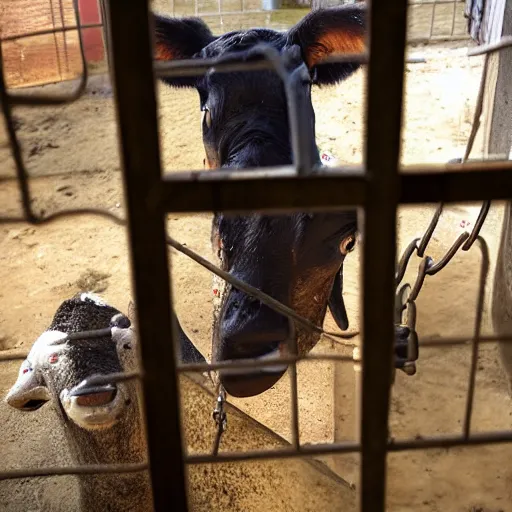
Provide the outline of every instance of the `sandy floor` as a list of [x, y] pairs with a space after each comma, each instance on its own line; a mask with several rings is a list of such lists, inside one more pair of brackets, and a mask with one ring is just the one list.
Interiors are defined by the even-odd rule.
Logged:
[[[79, 290], [95, 290], [120, 309], [126, 310], [131, 294], [128, 254], [124, 230], [108, 221], [92, 217], [67, 218], [35, 229], [22, 223], [0, 224], [0, 349], [28, 349], [37, 335], [46, 327], [59, 303]], [[20, 109], [15, 112], [25, 160], [33, 178], [31, 184], [35, 208], [49, 212], [66, 207], [95, 206], [124, 214], [113, 104], [107, 81], [98, 76], [91, 81], [87, 94], [74, 104], [56, 108]], [[388, 502], [390, 511], [512, 511], [512, 446], [504, 446], [407, 452], [389, 457]], [[407, 101], [403, 163], [441, 163], [461, 155], [468, 134], [481, 68], [480, 59], [467, 60], [463, 46], [414, 48], [430, 61], [407, 67]], [[423, 351], [415, 378], [397, 374], [391, 413], [392, 436], [401, 438], [461, 431], [469, 366], [469, 348]], [[351, 366], [328, 363], [306, 363], [299, 365], [299, 402], [301, 442], [306, 443], [326, 442], [334, 439], [351, 439], [354, 433], [354, 376]], [[477, 248], [457, 256], [446, 270], [427, 281], [418, 302], [418, 328], [421, 339], [437, 335], [465, 335], [472, 332], [480, 256]], [[342, 162], [361, 163], [364, 101], [364, 72], [360, 72], [342, 85], [314, 92], [318, 140], [321, 149], [330, 151]], [[198, 101], [195, 92], [160, 89], [161, 140], [166, 171], [202, 168], [203, 151], [200, 141]], [[181, 255], [172, 255], [173, 290], [181, 322], [205, 355], [210, 353], [211, 319], [211, 275]], [[3, 433], [0, 451], [1, 466], [11, 467], [58, 462], [51, 439], [53, 435], [41, 411], [27, 416], [0, 406]], [[473, 428], [479, 431], [512, 427], [512, 406], [494, 346], [481, 348]], [[263, 396], [232, 402], [284, 437], [289, 439], [289, 380], [285, 378]], [[209, 258], [210, 215], [169, 215], [169, 230], [178, 240]], [[457, 205], [446, 210], [428, 252], [437, 259], [459, 234], [461, 221], [475, 221], [478, 205]], [[346, 263], [345, 286], [351, 329], [360, 326], [359, 253], [357, 249]], [[400, 210], [400, 251], [427, 226], [433, 209], [431, 205]], [[37, 494], [32, 510], [37, 510], [43, 488], [37, 482], [15, 487], [0, 483], [0, 495], [7, 510], [29, 510], [9, 507], [9, 493], [26, 494], [27, 503]], [[0, 181], [0, 215], [20, 214], [15, 182], [8, 179]], [[501, 219], [500, 205], [493, 207], [483, 231], [494, 260]], [[346, 456], [324, 461], [352, 482], [357, 478], [358, 458]], [[18, 364], [3, 364], [0, 375], [0, 398], [14, 381]], [[13, 165], [0, 132], [0, 177], [13, 177]], [[315, 352], [346, 352], [350, 349], [321, 341]], [[53, 482], [58, 493], [73, 495], [70, 479]], [[23, 442], [23, 432], [40, 429], [40, 441], [30, 445]], [[407, 279], [413, 279], [419, 261], [413, 260]], [[489, 333], [487, 307], [484, 320]], [[335, 328], [329, 317], [326, 326]]]

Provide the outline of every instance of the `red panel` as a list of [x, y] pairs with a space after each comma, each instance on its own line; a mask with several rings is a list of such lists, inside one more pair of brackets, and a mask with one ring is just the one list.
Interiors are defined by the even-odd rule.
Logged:
[[[104, 47], [102, 29], [99, 28], [82, 29], [82, 36], [84, 47], [85, 55], [87, 62], [96, 62], [104, 60]], [[79, 0], [79, 8], [81, 23], [84, 24], [93, 24], [101, 22], [101, 18], [98, 0]]]
[[79, 0], [79, 9], [81, 21], [84, 24], [92, 24], [101, 22], [101, 18], [98, 0]]
[[98, 62], [104, 60], [104, 46], [102, 30], [101, 28], [91, 28], [87, 29], [82, 29], [82, 38], [84, 46], [85, 57], [87, 62]]

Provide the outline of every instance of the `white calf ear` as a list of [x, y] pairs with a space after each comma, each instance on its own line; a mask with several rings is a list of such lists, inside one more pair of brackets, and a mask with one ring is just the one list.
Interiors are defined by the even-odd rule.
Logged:
[[49, 391], [40, 375], [30, 365], [26, 359], [21, 366], [17, 380], [6, 396], [5, 400], [11, 406], [18, 409], [26, 411], [32, 411], [39, 408], [51, 399]]

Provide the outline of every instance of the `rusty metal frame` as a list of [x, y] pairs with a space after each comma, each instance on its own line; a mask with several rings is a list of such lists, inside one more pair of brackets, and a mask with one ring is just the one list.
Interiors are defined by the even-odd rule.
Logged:
[[112, 75], [119, 129], [121, 158], [124, 170], [125, 195], [127, 202], [132, 269], [137, 313], [138, 330], [141, 342], [141, 354], [144, 370], [143, 389], [150, 469], [153, 491], [154, 506], [156, 510], [185, 510], [187, 506], [185, 467], [177, 462], [183, 458], [182, 449], [179, 397], [174, 346], [174, 333], [171, 317], [171, 293], [165, 219], [161, 207], [154, 199], [154, 193], [159, 188], [161, 176], [156, 94], [153, 72], [148, 3], [144, 1], [132, 2], [128, 7], [124, 2], [113, 0], [107, 3], [111, 37]]
[[[152, 53], [147, 0], [127, 3], [111, 0], [107, 5], [112, 65], [130, 230], [130, 243], [142, 360], [143, 374], [116, 375], [116, 380], [140, 379], [143, 389], [150, 464], [57, 468], [0, 472], [0, 480], [32, 476], [139, 471], [150, 469], [155, 511], [187, 510], [185, 464], [191, 464], [360, 452], [362, 456], [360, 497], [362, 512], [385, 511], [386, 457], [388, 452], [464, 445], [512, 442], [512, 431], [469, 434], [477, 344], [498, 339], [480, 340], [478, 331], [473, 338], [473, 361], [463, 433], [459, 434], [416, 439], [390, 440], [388, 434], [389, 393], [392, 379], [396, 227], [396, 208], [403, 203], [471, 201], [485, 199], [509, 199], [512, 188], [512, 162], [500, 162], [409, 168], [403, 173], [399, 166], [407, 1], [372, 2], [371, 9], [366, 154], [364, 168], [340, 169], [312, 174], [307, 166], [307, 155], [296, 155], [295, 165], [289, 168], [228, 174], [221, 171], [164, 176], [160, 167], [155, 87], [155, 75], [165, 73], [200, 73], [210, 68], [212, 63], [182, 63], [154, 69], [151, 60]], [[176, 365], [173, 343], [175, 333], [172, 324], [165, 218], [166, 212], [205, 211], [281, 211], [337, 208], [354, 205], [364, 209], [364, 327], [362, 393], [362, 420], [360, 441], [309, 446], [301, 446], [298, 438], [291, 448], [268, 451], [185, 455], [182, 448], [177, 373], [225, 367], [255, 367], [253, 360], [205, 365]], [[0, 79], [0, 92], [5, 115], [10, 115], [10, 105], [19, 104], [31, 105], [59, 103], [75, 100], [81, 91], [67, 98], [35, 98], [7, 93], [4, 82]], [[113, 216], [96, 210], [60, 212], [49, 218], [40, 218], [31, 211], [27, 175], [19, 173], [26, 220], [35, 223], [47, 222], [66, 214], [91, 213]], [[352, 361], [352, 357], [327, 355], [312, 357], [289, 357], [290, 364], [309, 359]], [[468, 339], [424, 341], [423, 346], [451, 345], [468, 343]], [[302, 128], [292, 109], [292, 121], [298, 135]], [[23, 355], [10, 355], [0, 360], [18, 359]], [[372, 257], [377, 247], [381, 258], [377, 261]], [[0, 219], [11, 223], [22, 219]], [[262, 63], [239, 65], [256, 67]]]

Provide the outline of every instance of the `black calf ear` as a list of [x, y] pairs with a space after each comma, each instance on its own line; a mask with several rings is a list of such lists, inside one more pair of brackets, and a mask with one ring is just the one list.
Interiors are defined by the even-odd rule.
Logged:
[[330, 56], [364, 52], [366, 48], [366, 7], [363, 3], [356, 5], [349, 5], [328, 9], [320, 9], [312, 12], [306, 16], [293, 28], [289, 31], [287, 40], [288, 44], [297, 44], [301, 47], [304, 59], [310, 70], [315, 82], [320, 85], [328, 85], [342, 81], [359, 68], [359, 63], [320, 64], [320, 62]]
[[[195, 54], [199, 52], [206, 46], [216, 39], [204, 21], [198, 18], [171, 18], [153, 13], [152, 18], [154, 39], [154, 59], [162, 61], [168, 61], [192, 58]], [[192, 77], [187, 79], [179, 78], [175, 78], [163, 79], [163, 81], [171, 85], [180, 86], [192, 86], [196, 79]]]
[[206, 359], [199, 351], [189, 338], [183, 329], [176, 315], [173, 310], [172, 314], [172, 318], [175, 323], [176, 328], [178, 333], [179, 351], [179, 361], [186, 364], [189, 363], [206, 363]]
[[342, 292], [343, 294], [343, 264], [336, 275], [330, 297], [328, 303], [331, 314], [336, 323], [341, 330], [347, 330], [349, 326], [348, 316], [345, 307]]

